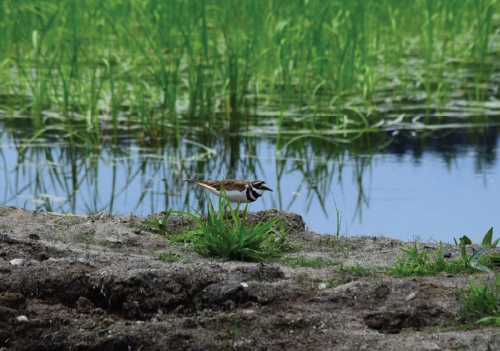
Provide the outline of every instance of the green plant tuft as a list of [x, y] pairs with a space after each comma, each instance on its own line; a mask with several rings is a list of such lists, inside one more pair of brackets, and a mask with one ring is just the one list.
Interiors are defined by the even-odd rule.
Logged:
[[426, 251], [419, 251], [416, 242], [412, 245], [409, 245], [407, 249], [401, 249], [404, 255], [396, 256], [397, 264], [392, 267], [386, 267], [386, 273], [395, 276], [407, 277], [408, 276], [416, 276], [435, 275], [444, 272], [452, 274], [469, 273], [474, 273], [482, 271], [489, 271], [489, 269], [480, 263], [484, 256], [483, 254], [488, 247], [483, 246], [476, 250], [470, 256], [466, 252], [466, 241], [462, 241], [461, 250], [461, 255], [460, 259], [453, 259], [449, 261], [445, 260], [442, 248], [442, 244], [440, 243], [436, 253], [432, 254]]
[[153, 220], [145, 220], [141, 222], [143, 224], [152, 227], [160, 233], [160, 234], [165, 235], [167, 234], [166, 222], [171, 214], [170, 210], [165, 212], [164, 216], [161, 220], [157, 219]]
[[500, 325], [500, 305], [499, 301], [500, 293], [500, 274], [495, 268], [494, 273], [494, 279], [492, 282], [486, 281], [480, 277], [477, 277], [477, 284], [472, 277], [469, 277], [469, 287], [468, 291], [462, 289], [461, 294], [466, 305], [466, 309], [463, 318], [480, 318], [476, 323], [484, 325]]
[[[230, 206], [230, 202], [222, 191], [218, 199], [218, 205], [219, 211], [216, 211], [209, 196], [206, 219], [200, 214], [195, 214], [185, 211], [167, 211], [169, 212], [189, 216], [198, 225], [199, 229], [188, 231], [176, 238], [172, 242], [191, 242], [194, 251], [202, 256], [219, 258], [225, 260], [231, 259], [249, 261], [261, 261], [276, 254], [278, 250], [287, 248], [285, 241], [287, 232], [283, 232], [283, 227], [279, 225], [281, 218], [274, 218], [267, 221], [262, 220], [257, 223], [252, 222], [247, 226], [248, 204], [242, 212], [239, 207], [235, 210]], [[229, 220], [225, 220], [224, 208], [229, 208]], [[278, 227], [279, 235], [276, 235], [276, 227]]]
[[162, 261], [171, 262], [175, 262], [179, 260], [179, 255], [171, 252], [171, 251], [166, 252], [162, 251], [157, 251], [152, 255]]

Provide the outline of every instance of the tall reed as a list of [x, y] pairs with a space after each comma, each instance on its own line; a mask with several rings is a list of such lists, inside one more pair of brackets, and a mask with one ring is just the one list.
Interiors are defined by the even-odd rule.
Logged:
[[[55, 122], [41, 118], [45, 110], [54, 112], [69, 120], [88, 120], [95, 130], [111, 113], [114, 129], [118, 128], [118, 118], [121, 114], [129, 124], [139, 124], [144, 133], [153, 137], [179, 136], [179, 115], [190, 122], [211, 128], [216, 124], [234, 131], [246, 126], [242, 118], [251, 106], [277, 110], [281, 113], [306, 115], [303, 126], [314, 130], [324, 114], [340, 114], [347, 105], [369, 106], [380, 89], [392, 90], [395, 95], [403, 91], [410, 98], [424, 91], [429, 101], [446, 101], [450, 91], [466, 87], [449, 78], [454, 69], [449, 62], [481, 63], [486, 72], [479, 70], [474, 82], [475, 90], [468, 98], [478, 100], [485, 99], [485, 94], [477, 88], [495, 72], [493, 54], [498, 49], [492, 37], [498, 25], [499, 0], [341, 0], [334, 2], [307, 0], [256, 0], [244, 2], [233, 0], [134, 0], [129, 2], [88, 0], [30, 0], [24, 1], [0, 0], [0, 87], [7, 98], [0, 107], [15, 112], [14, 105], [21, 104], [33, 118], [35, 127]], [[360, 121], [359, 114], [349, 116]]]

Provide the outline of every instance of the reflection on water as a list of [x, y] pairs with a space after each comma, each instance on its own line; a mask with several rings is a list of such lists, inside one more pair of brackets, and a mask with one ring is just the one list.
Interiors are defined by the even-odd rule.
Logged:
[[342, 217], [340, 233], [350, 235], [384, 235], [409, 240], [416, 238], [448, 241], [465, 234], [478, 242], [490, 227], [500, 228], [498, 201], [500, 197], [500, 177], [498, 129], [491, 128], [477, 131], [441, 131], [413, 136], [411, 132], [365, 135], [350, 143], [328, 142], [319, 138], [288, 139], [280, 141], [280, 145], [289, 144], [277, 154], [275, 138], [249, 137], [240, 136], [213, 138], [185, 134], [179, 151], [174, 144], [155, 149], [143, 149], [132, 143], [123, 142], [120, 148], [106, 148], [94, 153], [82, 147], [36, 142], [26, 147], [27, 142], [0, 132], [0, 205], [23, 206], [61, 212], [82, 213], [104, 211], [109, 213], [126, 214], [133, 212], [144, 215], [171, 208], [201, 210], [205, 203], [205, 195], [199, 187], [181, 183], [181, 178], [208, 179], [237, 178], [265, 180], [274, 192], [268, 192], [249, 208], [254, 211], [275, 207], [301, 214], [311, 230], [332, 235], [337, 232], [337, 208]]

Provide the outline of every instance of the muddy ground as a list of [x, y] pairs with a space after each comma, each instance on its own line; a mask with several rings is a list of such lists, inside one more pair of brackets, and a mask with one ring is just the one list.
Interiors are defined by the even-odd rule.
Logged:
[[[394, 264], [396, 255], [407, 243], [388, 238], [364, 236], [340, 238], [308, 232], [301, 217], [292, 213], [270, 213], [285, 216], [287, 225], [295, 226], [289, 237], [298, 250], [285, 256], [323, 257], [330, 260], [330, 265], [320, 268], [292, 267], [277, 263], [222, 262], [201, 257], [182, 245], [173, 245], [172, 253], [178, 253], [178, 262], [165, 262], [152, 255], [159, 251], [168, 252], [165, 239], [142, 228], [138, 217], [66, 217], [14, 207], [0, 207], [0, 350], [330, 350], [488, 350], [500, 350], [500, 329], [492, 327], [474, 327], [461, 330], [459, 318], [464, 306], [455, 293], [467, 285], [467, 277], [447, 275], [419, 278], [392, 278], [382, 274], [363, 276], [344, 268], [357, 265], [372, 268]], [[190, 224], [183, 218], [171, 216], [167, 224], [170, 231], [179, 231]], [[458, 258], [458, 247], [445, 245], [443, 249]], [[437, 249], [435, 244], [419, 243], [420, 248]], [[264, 213], [254, 213], [253, 217], [261, 217]]]

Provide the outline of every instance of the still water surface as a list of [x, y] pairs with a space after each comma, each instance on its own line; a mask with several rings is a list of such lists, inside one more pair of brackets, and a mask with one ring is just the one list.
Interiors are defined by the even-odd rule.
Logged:
[[227, 153], [225, 144], [208, 152], [203, 148], [189, 157], [188, 146], [193, 147], [193, 143], [186, 138], [183, 142], [185, 159], [181, 164], [169, 148], [150, 150], [142, 149], [132, 143], [119, 149], [102, 149], [98, 155], [55, 143], [21, 148], [6, 134], [1, 135], [0, 150], [0, 205], [14, 205], [62, 212], [83, 213], [102, 210], [115, 214], [128, 214], [132, 212], [143, 215], [170, 209], [199, 210], [204, 208], [204, 193], [194, 185], [180, 182], [182, 176], [197, 179], [218, 179], [230, 177], [264, 179], [274, 192], [268, 192], [249, 207], [253, 212], [273, 207], [301, 214], [311, 230], [326, 234], [337, 234], [337, 209], [341, 216], [340, 235], [383, 235], [406, 240], [416, 239], [451, 242], [464, 234], [478, 242], [492, 225], [496, 231], [495, 237], [500, 236], [500, 166], [497, 160], [500, 150], [497, 133], [486, 142], [480, 138], [473, 142], [467, 141], [467, 131], [457, 131], [452, 144], [442, 143], [439, 138], [424, 143], [409, 139], [397, 140], [374, 154], [355, 154], [348, 151], [337, 153], [335, 158], [322, 153], [310, 154], [306, 151], [300, 161], [288, 156], [276, 155], [275, 141], [268, 138], [252, 138], [251, 147], [240, 141]]

